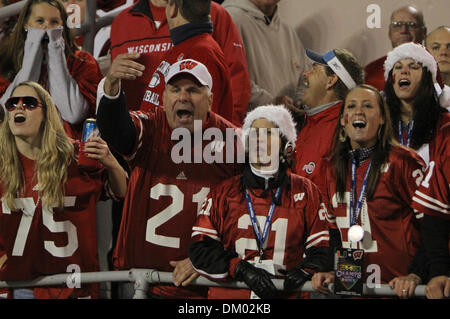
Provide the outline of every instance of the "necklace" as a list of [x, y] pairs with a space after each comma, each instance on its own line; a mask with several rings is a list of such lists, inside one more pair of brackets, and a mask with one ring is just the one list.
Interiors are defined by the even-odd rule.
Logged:
[[[37, 208], [39, 205], [41, 199], [39, 195], [38, 196], [37, 201], [34, 208], [33, 214], [30, 215], [33, 216], [34, 216], [34, 212], [35, 213]], [[21, 210], [23, 214], [27, 215], [24, 209], [23, 208], [19, 209]], [[21, 198], [20, 197], [19, 191], [17, 191], [17, 199]]]

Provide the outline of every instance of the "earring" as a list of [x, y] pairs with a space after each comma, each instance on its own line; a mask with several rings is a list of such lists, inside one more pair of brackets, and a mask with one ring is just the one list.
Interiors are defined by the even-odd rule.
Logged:
[[344, 143], [345, 142], [347, 138], [347, 134], [344, 127], [342, 127], [339, 134], [339, 138], [340, 142]]

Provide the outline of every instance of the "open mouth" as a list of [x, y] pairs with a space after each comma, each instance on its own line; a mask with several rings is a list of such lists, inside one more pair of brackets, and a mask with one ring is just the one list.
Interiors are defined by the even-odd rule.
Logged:
[[188, 124], [192, 123], [194, 114], [194, 112], [189, 110], [190, 109], [180, 109], [176, 111], [176, 116], [178, 120], [181, 123]]
[[21, 114], [17, 114], [14, 118], [14, 122], [17, 123], [21, 123], [25, 122], [26, 118]]
[[353, 127], [358, 128], [365, 128], [366, 126], [366, 122], [362, 120], [356, 120], [352, 123]]
[[400, 88], [409, 86], [412, 83], [408, 80], [406, 79], [403, 79], [399, 80], [398, 84]]
[[178, 110], [177, 112], [177, 116], [180, 117], [192, 116], [193, 114], [194, 113], [188, 110]]
[[304, 77], [302, 83], [304, 87], [309, 88], [309, 81], [305, 78]]

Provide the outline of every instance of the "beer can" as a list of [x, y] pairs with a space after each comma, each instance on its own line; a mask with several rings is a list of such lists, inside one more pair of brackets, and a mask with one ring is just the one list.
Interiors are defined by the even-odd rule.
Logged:
[[89, 138], [99, 136], [99, 132], [96, 124], [96, 120], [92, 118], [87, 118], [84, 123], [81, 140], [78, 161], [78, 166], [84, 169], [91, 170], [95, 170], [101, 168], [101, 164], [99, 160], [87, 157], [85, 150], [84, 152], [85, 144], [89, 139]]
[[84, 142], [86, 142], [90, 137], [94, 136], [98, 136], [98, 130], [96, 122], [96, 120], [92, 118], [87, 118], [89, 119], [86, 119], [83, 126], [82, 137], [81, 141]]

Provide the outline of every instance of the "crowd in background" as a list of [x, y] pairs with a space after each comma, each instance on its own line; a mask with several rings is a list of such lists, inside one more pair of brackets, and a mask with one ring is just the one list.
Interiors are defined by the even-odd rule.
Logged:
[[[378, 265], [380, 284], [388, 284], [399, 298], [413, 298], [416, 286], [423, 284], [427, 298], [450, 298], [450, 28], [445, 20], [435, 29], [428, 31], [422, 11], [413, 5], [401, 6], [391, 13], [388, 36], [393, 49], [364, 67], [348, 49], [332, 48], [321, 54], [303, 46], [300, 35], [281, 17], [277, 0], [134, 0], [97, 0], [97, 8], [106, 11], [125, 6], [112, 24], [108, 41], [101, 44], [101, 59], [81, 49], [83, 36], [75, 37], [67, 23], [70, 5], [78, 5], [84, 18], [86, 0], [27, 0], [20, 14], [0, 21], [0, 281], [29, 280], [42, 276], [66, 272], [68, 265], [78, 264], [83, 272], [145, 268], [173, 272], [173, 283], [151, 284], [147, 296], [154, 298], [324, 298], [332, 293], [327, 288], [335, 279], [334, 253], [342, 248], [364, 251], [363, 282], [371, 276], [370, 265]], [[63, 286], [0, 290], [3, 298], [132, 298], [132, 285], [113, 285], [105, 296], [97, 284], [83, 284], [80, 290]], [[200, 275], [216, 281], [244, 281], [249, 289], [202, 287], [190, 284]], [[106, 209], [112, 232], [100, 235], [97, 214]], [[212, 136], [198, 141], [195, 133], [215, 128], [227, 141], [215, 141]], [[84, 140], [83, 124], [94, 117], [99, 133]], [[100, 236], [112, 237], [111, 251], [98, 251]], [[173, 160], [182, 135], [189, 144], [181, 150], [182, 162]], [[298, 293], [298, 289], [309, 279], [316, 293]], [[276, 290], [272, 278], [285, 278], [283, 290]], [[87, 157], [95, 163], [88, 167], [79, 163]], [[18, 1], [1, 0], [0, 8]], [[245, 154], [243, 163], [236, 158], [241, 149]], [[261, 158], [261, 152], [271, 155], [268, 161]], [[228, 140], [229, 129], [238, 133]], [[112, 204], [105, 208], [98, 205], [105, 201]]]

